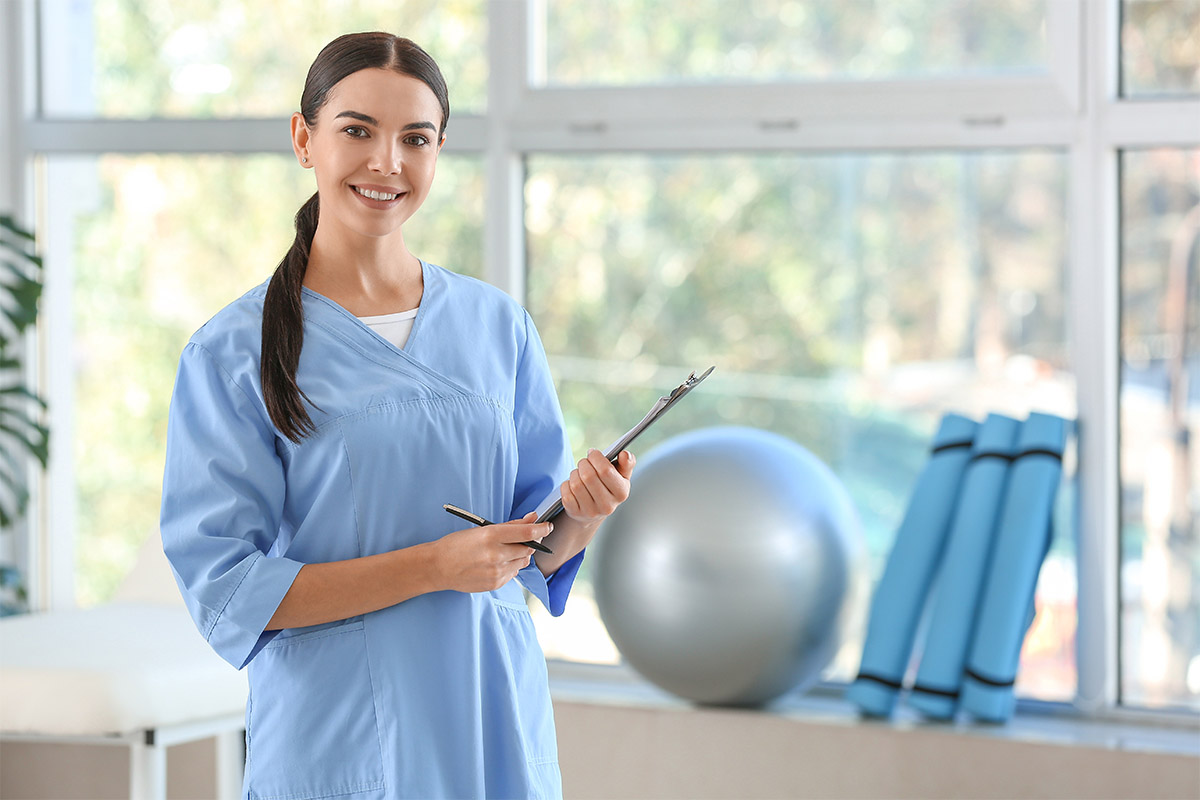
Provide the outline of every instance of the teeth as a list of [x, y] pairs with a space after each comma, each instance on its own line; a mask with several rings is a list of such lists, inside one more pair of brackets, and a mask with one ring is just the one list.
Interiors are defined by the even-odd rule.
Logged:
[[362, 189], [358, 187], [353, 187], [356, 192], [370, 199], [381, 201], [390, 201], [398, 197], [400, 193], [391, 194]]

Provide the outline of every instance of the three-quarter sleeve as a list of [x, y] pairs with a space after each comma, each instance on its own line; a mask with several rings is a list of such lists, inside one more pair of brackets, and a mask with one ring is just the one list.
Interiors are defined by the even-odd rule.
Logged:
[[264, 631], [302, 565], [299, 561], [268, 555], [278, 535], [285, 494], [285, 479], [282, 464], [275, 450], [274, 433], [261, 408], [203, 346], [191, 342], [182, 354], [170, 408], [161, 515], [163, 547], [192, 618], [202, 634], [218, 654], [240, 670], [278, 633]]
[[[520, 518], [531, 511], [569, 475], [572, 467], [570, 446], [543, 345], [529, 315], [524, 313], [526, 338], [517, 371], [514, 410], [518, 456], [518, 465], [513, 500], [513, 519]], [[546, 579], [534, 563], [518, 572], [518, 580], [545, 605], [553, 616], [563, 614], [567, 597], [583, 559], [582, 550]]]

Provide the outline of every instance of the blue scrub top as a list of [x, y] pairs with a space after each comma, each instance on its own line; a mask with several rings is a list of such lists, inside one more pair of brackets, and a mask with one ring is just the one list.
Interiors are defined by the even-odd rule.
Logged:
[[221, 311], [192, 337], [182, 355], [171, 406], [161, 523], [164, 548], [194, 622], [213, 648], [236, 668], [248, 667], [247, 768], [243, 794], [247, 798], [560, 797], [561, 786], [546, 669], [521, 585], [559, 616], [582, 559], [582, 552], [546, 580], [533, 563], [496, 592], [432, 592], [376, 612], [320, 626], [263, 632], [302, 565], [371, 555], [436, 540], [464, 524], [441, 508], [450, 502], [497, 521], [517, 518], [532, 510], [571, 470], [570, 450], [542, 344], [528, 315], [511, 297], [488, 285], [423, 262], [424, 294], [408, 343], [399, 350], [336, 303], [304, 289], [304, 343], [296, 379], [312, 403], [316, 432], [296, 444], [279, 435], [265, 408], [259, 377], [263, 283]]

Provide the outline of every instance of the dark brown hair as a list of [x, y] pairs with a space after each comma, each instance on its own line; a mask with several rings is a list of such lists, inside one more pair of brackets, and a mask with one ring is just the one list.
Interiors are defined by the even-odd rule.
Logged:
[[[271, 419], [283, 435], [296, 443], [316, 429], [304, 401], [311, 402], [297, 384], [296, 374], [303, 342], [303, 313], [301, 289], [319, 216], [319, 195], [314, 193], [298, 211], [295, 217], [296, 238], [271, 277], [264, 300], [260, 374], [265, 403]], [[442, 140], [449, 115], [449, 104], [446, 83], [435, 61], [420, 47], [409, 39], [382, 32], [348, 34], [338, 37], [323, 48], [309, 69], [301, 99], [300, 112], [309, 128], [315, 128], [318, 114], [334, 86], [347, 76], [364, 69], [376, 68], [389, 69], [421, 80], [432, 90], [440, 105], [443, 116], [437, 140]]]

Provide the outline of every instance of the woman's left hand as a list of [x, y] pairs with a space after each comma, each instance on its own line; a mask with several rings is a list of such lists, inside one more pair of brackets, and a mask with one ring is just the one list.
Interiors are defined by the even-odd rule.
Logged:
[[630, 491], [630, 481], [635, 464], [635, 457], [627, 451], [621, 451], [615, 465], [607, 460], [601, 451], [593, 449], [579, 462], [577, 467], [562, 485], [561, 492], [564, 511], [570, 518], [583, 525], [593, 527], [600, 523], [628, 498]]

